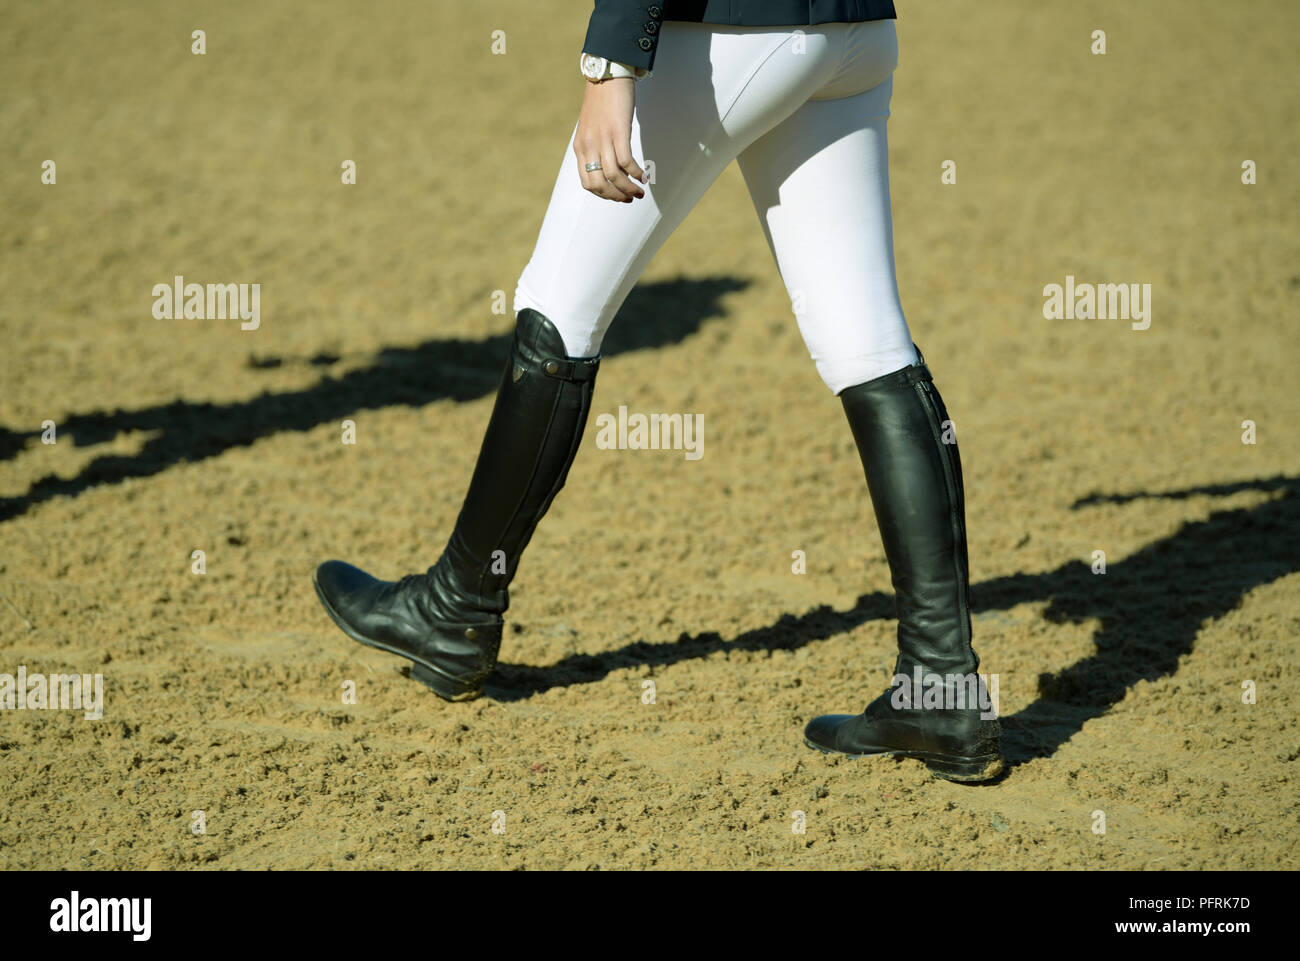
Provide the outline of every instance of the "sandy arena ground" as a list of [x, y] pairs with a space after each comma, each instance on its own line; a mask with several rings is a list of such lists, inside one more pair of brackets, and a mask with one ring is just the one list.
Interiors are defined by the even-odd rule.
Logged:
[[[404, 661], [355, 645], [327, 620], [310, 586], [315, 564], [337, 556], [391, 578], [432, 564], [454, 522], [488, 414], [513, 318], [492, 309], [528, 259], [582, 93], [575, 67], [590, 5], [505, 2], [82, 3], [14, 0], [0, 36], [0, 596], [0, 671], [103, 673], [104, 719], [66, 710], [0, 712], [0, 866], [11, 868], [1296, 868], [1300, 596], [1300, 348], [1300, 107], [1295, 0], [1090, 2], [898, 0], [902, 51], [891, 128], [898, 268], [907, 315], [958, 426], [965, 469], [977, 651], [999, 681], [1010, 775], [986, 788], [937, 782], [915, 761], [829, 759], [802, 746], [801, 727], [816, 713], [858, 710], [887, 683], [896, 625], [887, 569], [849, 428], [808, 358], [737, 169], [732, 165], [658, 257], [614, 325], [582, 451], [516, 579], [503, 662], [486, 698], [451, 706], [403, 675]], [[705, 456], [597, 449], [595, 414], [629, 409], [703, 413]], [[154, 320], [151, 289], [178, 274], [197, 282], [260, 282], [261, 329], [221, 320]], [[1043, 287], [1069, 275], [1083, 282], [1152, 284], [1152, 321], [1043, 319]], [[207, 55], [189, 53], [193, 29], [207, 30]], [[345, 159], [357, 161], [358, 184], [340, 185]], [[957, 162], [957, 184], [939, 183], [944, 160]], [[356, 421], [357, 444], [340, 443], [343, 420]], [[1106, 30], [1107, 54], [1089, 52], [1095, 29]], [[506, 30], [507, 54], [490, 54], [495, 29]], [[790, 573], [794, 550], [807, 552], [807, 574]]]

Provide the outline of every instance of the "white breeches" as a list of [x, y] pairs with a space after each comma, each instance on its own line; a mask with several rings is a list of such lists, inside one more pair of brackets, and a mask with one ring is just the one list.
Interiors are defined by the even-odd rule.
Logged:
[[595, 357], [612, 318], [656, 252], [730, 162], [737, 160], [786, 288], [805, 344], [824, 382], [834, 393], [918, 361], [899, 300], [893, 254], [886, 129], [898, 48], [893, 20], [796, 27], [739, 27], [664, 21], [652, 78], [637, 83], [631, 152], [644, 169], [653, 162], [654, 182], [643, 186], [647, 196], [628, 205], [599, 198], [582, 188], [571, 137], [532, 257], [519, 279], [513, 309], [538, 309], [556, 325], [571, 357]]

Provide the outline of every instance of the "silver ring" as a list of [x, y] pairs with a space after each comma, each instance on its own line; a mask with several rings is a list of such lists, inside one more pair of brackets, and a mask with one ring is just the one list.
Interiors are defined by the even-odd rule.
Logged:
[[600, 161], [593, 161], [585, 164], [584, 169], [588, 172], [594, 172], [602, 169], [602, 165]]

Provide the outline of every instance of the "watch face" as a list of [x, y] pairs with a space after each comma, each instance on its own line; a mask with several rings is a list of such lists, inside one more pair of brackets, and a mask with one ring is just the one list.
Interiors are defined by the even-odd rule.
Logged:
[[584, 76], [593, 79], [600, 79], [605, 73], [607, 68], [608, 62], [605, 58], [589, 54], [582, 57], [582, 72]]

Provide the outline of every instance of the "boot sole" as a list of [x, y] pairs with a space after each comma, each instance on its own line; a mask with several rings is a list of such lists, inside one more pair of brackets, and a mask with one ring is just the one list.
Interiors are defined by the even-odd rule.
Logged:
[[320, 600], [327, 613], [339, 628], [352, 639], [364, 645], [396, 655], [412, 662], [410, 677], [424, 684], [446, 701], [459, 702], [471, 700], [481, 695], [482, 687], [469, 685], [446, 674], [433, 665], [418, 659], [406, 652], [360, 634], [341, 618], [332, 606], [313, 574], [313, 585]]
[[838, 754], [856, 759], [870, 757], [895, 756], [915, 759], [924, 763], [934, 777], [955, 782], [974, 783], [992, 780], [1002, 773], [1005, 767], [1004, 760], [1000, 754], [966, 757], [905, 750], [864, 753], [850, 753], [827, 748], [805, 738], [805, 745], [825, 754]]

